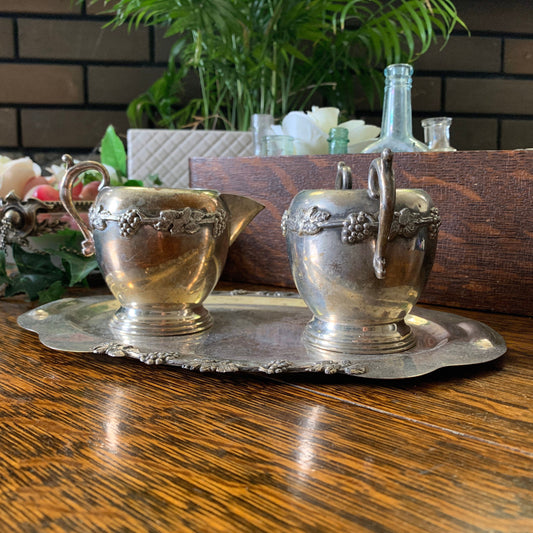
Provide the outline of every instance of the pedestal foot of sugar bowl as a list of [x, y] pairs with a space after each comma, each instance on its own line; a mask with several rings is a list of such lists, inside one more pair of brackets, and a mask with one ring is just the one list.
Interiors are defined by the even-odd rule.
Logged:
[[409, 349], [416, 345], [416, 339], [412, 329], [402, 320], [394, 323], [368, 326], [342, 324], [324, 321], [314, 317], [307, 325], [303, 334], [303, 341], [305, 345], [321, 350], [349, 355], [359, 355], [397, 353]]

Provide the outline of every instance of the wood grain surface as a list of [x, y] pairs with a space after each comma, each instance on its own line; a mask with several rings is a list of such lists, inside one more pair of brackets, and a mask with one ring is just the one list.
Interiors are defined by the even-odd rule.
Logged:
[[[442, 153], [395, 153], [393, 165], [398, 188], [423, 188], [431, 195], [442, 216], [436, 262], [421, 301], [433, 304], [533, 316], [533, 152], [521, 150]], [[226, 280], [294, 287], [287, 258], [285, 240], [280, 231], [281, 216], [293, 197], [302, 189], [333, 188], [339, 156], [293, 156], [277, 158], [194, 158], [190, 160], [191, 185], [246, 195], [264, 203], [266, 207], [232, 246], [224, 275]], [[354, 173], [354, 188], [365, 188], [369, 165], [375, 154], [342, 155]]]
[[0, 355], [0, 531], [5, 532], [345, 532], [495, 532], [524, 533], [533, 531], [533, 511], [532, 318], [463, 311], [467, 316], [483, 321], [504, 335], [509, 349], [507, 355], [489, 364], [441, 370], [425, 377], [396, 382], [380, 382], [340, 376], [301, 376], [211, 375], [145, 365], [134, 361], [54, 351], [41, 346], [35, 335], [16, 326], [16, 317], [31, 305], [16, 297], [0, 303], [3, 339]]

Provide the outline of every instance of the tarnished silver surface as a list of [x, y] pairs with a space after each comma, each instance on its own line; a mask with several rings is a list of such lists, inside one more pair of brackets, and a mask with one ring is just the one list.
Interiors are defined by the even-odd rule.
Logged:
[[291, 270], [298, 290], [314, 315], [304, 334], [306, 341], [317, 348], [346, 353], [394, 353], [412, 347], [416, 341], [411, 327], [404, 319], [416, 303], [430, 273], [435, 255], [440, 216], [429, 195], [422, 190], [396, 189], [392, 165], [392, 153], [387, 150], [370, 164], [367, 189], [351, 189], [352, 179], [349, 167], [340, 161], [335, 182], [336, 189], [307, 190], [296, 194], [282, 220], [282, 228], [286, 238]]
[[208, 297], [205, 304], [214, 318], [212, 329], [196, 334], [176, 337], [128, 336], [110, 328], [110, 322], [119, 304], [111, 297], [91, 297], [61, 300], [44, 305], [20, 316], [17, 321], [21, 327], [38, 333], [42, 344], [54, 349], [75, 352], [89, 352], [136, 359], [147, 364], [171, 365], [201, 372], [262, 372], [270, 374], [294, 372], [320, 372], [328, 374], [338, 373], [370, 378], [393, 379], [419, 376], [443, 367], [475, 364], [493, 360], [505, 353], [506, 347], [503, 337], [484, 324], [458, 315], [420, 308], [416, 308], [404, 320], [415, 332], [416, 345], [407, 351], [388, 354], [346, 354], [326, 351], [306, 346], [302, 339], [304, 329], [311, 316], [303, 300], [293, 294], [273, 293], [248, 293], [240, 291], [232, 293], [215, 293]]
[[[84, 236], [83, 250], [86, 255], [95, 254], [106, 283], [121, 306], [112, 318], [111, 327], [128, 335], [154, 335], [163, 336], [196, 333], [212, 326], [212, 318], [202, 304], [216, 285], [225, 263], [229, 247], [248, 223], [263, 209], [262, 205], [246, 197], [224, 194], [209, 190], [132, 187], [111, 187], [107, 170], [100, 163], [87, 161], [75, 165], [70, 156], [64, 155], [67, 171], [60, 187], [60, 196], [65, 208], [77, 222]], [[78, 214], [72, 201], [72, 187], [80, 174], [88, 170], [96, 170], [103, 176], [100, 190], [89, 214], [89, 226]]]

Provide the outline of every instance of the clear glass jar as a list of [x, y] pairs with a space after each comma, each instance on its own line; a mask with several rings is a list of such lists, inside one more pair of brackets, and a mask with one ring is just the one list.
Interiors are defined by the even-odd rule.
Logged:
[[380, 138], [364, 149], [362, 153], [382, 152], [383, 148], [388, 148], [395, 152], [417, 152], [428, 151], [428, 147], [413, 136], [412, 130], [411, 90], [413, 69], [411, 65], [405, 64], [393, 64], [386, 67], [385, 72], [385, 87], [383, 111]]
[[449, 117], [434, 117], [432, 118], [427, 118], [421, 121], [421, 123], [424, 129], [424, 139], [430, 151], [455, 151], [457, 150], [450, 145], [450, 127], [453, 119]]
[[266, 156], [278, 156], [295, 155], [294, 137], [286, 135], [268, 135], [262, 138], [261, 149], [261, 155]]
[[268, 114], [253, 114], [251, 118], [251, 129], [253, 137], [253, 141], [254, 155], [261, 155], [262, 145], [262, 139], [266, 136], [271, 134], [271, 128], [274, 124], [274, 119], [272, 115]]
[[328, 139], [329, 148], [328, 153], [331, 154], [345, 154], [348, 152], [349, 132], [347, 128], [340, 127], [330, 128]]

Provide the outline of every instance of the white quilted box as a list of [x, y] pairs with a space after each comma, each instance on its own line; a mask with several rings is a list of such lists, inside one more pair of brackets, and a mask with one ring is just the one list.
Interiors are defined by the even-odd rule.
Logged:
[[189, 186], [189, 157], [233, 157], [253, 155], [253, 141], [251, 132], [239, 132], [212, 130], [173, 130], [151, 129], [131, 129], [127, 131], [128, 179], [137, 179], [145, 181], [148, 176], [156, 174], [166, 187], [181, 188]]

